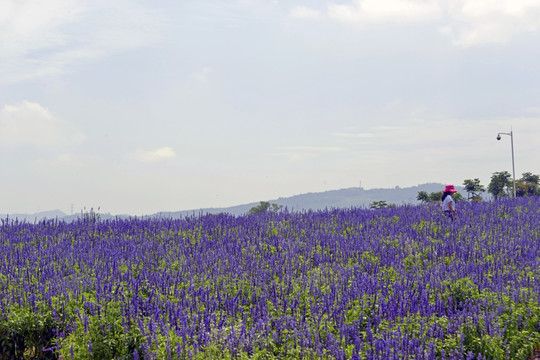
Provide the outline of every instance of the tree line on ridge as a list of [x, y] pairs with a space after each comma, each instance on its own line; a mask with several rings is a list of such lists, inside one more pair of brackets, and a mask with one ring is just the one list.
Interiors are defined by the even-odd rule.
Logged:
[[[487, 192], [497, 199], [512, 196], [513, 192], [513, 182], [511, 174], [507, 171], [500, 171], [492, 174], [490, 182], [487, 187]], [[533, 196], [540, 196], [540, 175], [535, 175], [530, 172], [525, 172], [520, 179], [516, 179], [516, 197]], [[463, 182], [464, 189], [467, 194], [467, 200], [472, 201], [483, 201], [482, 193], [486, 192], [486, 188], [481, 184], [479, 178], [467, 179]], [[424, 191], [420, 191], [417, 196], [417, 200], [423, 203], [430, 202], [437, 202], [441, 200], [442, 196], [442, 191], [438, 192], [433, 192], [429, 194]], [[465, 200], [464, 196], [459, 193], [452, 194], [455, 202]]]

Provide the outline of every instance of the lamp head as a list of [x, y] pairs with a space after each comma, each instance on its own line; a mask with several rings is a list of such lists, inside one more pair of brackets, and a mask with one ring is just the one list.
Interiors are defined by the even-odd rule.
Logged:
[[498, 134], [496, 139], [499, 140], [501, 140], [501, 138], [500, 134]]

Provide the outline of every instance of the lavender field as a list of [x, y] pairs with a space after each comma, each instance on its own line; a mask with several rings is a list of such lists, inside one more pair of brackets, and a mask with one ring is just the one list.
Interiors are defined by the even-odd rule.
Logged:
[[540, 199], [533, 197], [493, 202], [459, 203], [459, 217], [453, 222], [441, 214], [438, 205], [406, 206], [376, 210], [345, 209], [298, 213], [281, 212], [247, 216], [209, 215], [178, 220], [152, 219], [101, 221], [93, 215], [72, 223], [49, 221], [32, 224], [3, 220], [0, 229], [0, 359], [275, 359], [528, 359], [540, 346]]

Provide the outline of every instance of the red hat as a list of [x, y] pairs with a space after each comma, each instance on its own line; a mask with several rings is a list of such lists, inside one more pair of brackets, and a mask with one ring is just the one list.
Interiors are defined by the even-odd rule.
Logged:
[[446, 186], [444, 192], [448, 192], [455, 193], [458, 191], [454, 188], [454, 185], [449, 184], [447, 185]]

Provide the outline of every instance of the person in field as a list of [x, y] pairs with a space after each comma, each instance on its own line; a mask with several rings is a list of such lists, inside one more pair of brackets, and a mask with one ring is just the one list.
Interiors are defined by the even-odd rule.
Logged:
[[456, 209], [455, 201], [453, 200], [452, 195], [457, 192], [457, 191], [454, 186], [455, 185], [448, 184], [450, 185], [446, 185], [445, 189], [444, 189], [441, 201], [441, 205], [443, 210], [445, 214], [446, 215], [453, 221], [456, 215], [457, 210]]

